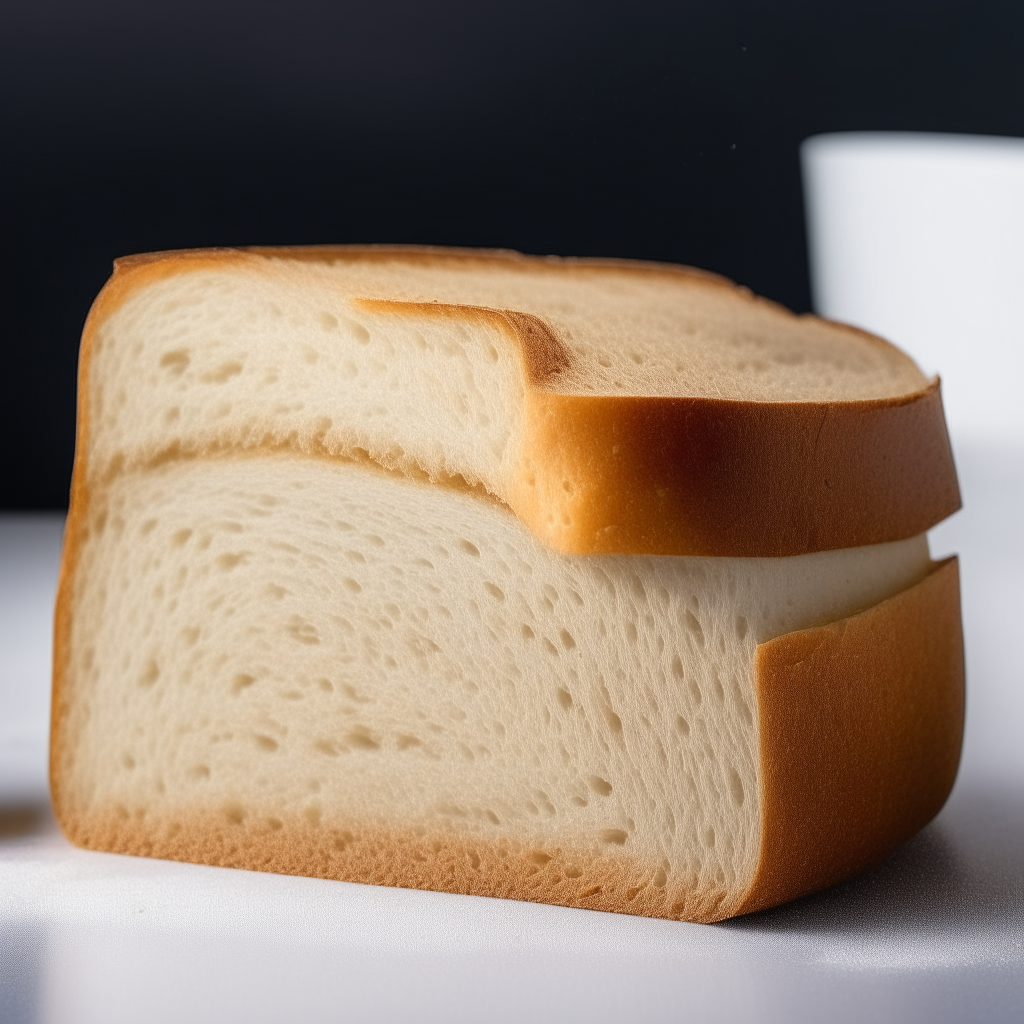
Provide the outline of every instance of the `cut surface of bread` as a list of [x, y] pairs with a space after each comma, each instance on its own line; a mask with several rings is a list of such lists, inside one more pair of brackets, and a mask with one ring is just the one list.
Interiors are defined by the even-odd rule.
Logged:
[[253, 868], [526, 899], [692, 920], [714, 920], [797, 896], [874, 862], [936, 813], [952, 784], [959, 752], [963, 686], [955, 563], [931, 564], [925, 538], [782, 558], [563, 555], [553, 551], [500, 503], [359, 464], [278, 454], [176, 460], [112, 477], [71, 520], [58, 609], [52, 771], [55, 808], [66, 834], [83, 846]]
[[569, 553], [778, 556], [886, 542], [918, 535], [959, 507], [959, 495], [938, 390], [903, 353], [874, 336], [812, 317], [798, 317], [713, 275], [660, 265], [529, 258], [510, 253], [342, 248], [167, 253], [121, 261], [90, 315], [83, 341], [78, 477], [82, 486], [98, 486], [122, 470], [240, 450], [366, 459], [413, 477], [477, 488], [505, 502], [548, 546]]

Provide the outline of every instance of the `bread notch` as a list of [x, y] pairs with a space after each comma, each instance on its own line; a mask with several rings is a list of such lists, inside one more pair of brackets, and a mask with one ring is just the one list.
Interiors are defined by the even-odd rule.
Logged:
[[959, 504], [938, 392], [897, 349], [859, 332], [790, 314], [719, 279], [683, 268], [439, 250], [336, 249], [193, 252], [123, 260], [89, 315], [80, 365], [79, 438], [56, 616], [51, 782], [55, 811], [68, 838], [86, 847], [207, 863], [709, 922], [759, 909], [823, 887], [875, 863], [937, 813], [956, 777], [963, 723], [963, 663], [956, 560], [932, 563], [923, 531]]

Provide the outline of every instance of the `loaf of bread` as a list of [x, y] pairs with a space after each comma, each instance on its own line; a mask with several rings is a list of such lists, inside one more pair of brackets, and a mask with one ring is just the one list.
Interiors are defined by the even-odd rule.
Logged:
[[876, 862], [938, 812], [956, 776], [963, 722], [963, 663], [956, 561], [931, 563], [924, 532], [960, 505], [937, 383], [880, 338], [781, 309], [713, 276], [677, 267], [450, 250], [338, 249], [175, 252], [120, 261], [87, 320], [80, 363], [79, 434], [56, 621], [51, 777], [54, 806], [65, 834], [81, 846], [191, 861], [703, 921], [760, 909], [828, 885]]

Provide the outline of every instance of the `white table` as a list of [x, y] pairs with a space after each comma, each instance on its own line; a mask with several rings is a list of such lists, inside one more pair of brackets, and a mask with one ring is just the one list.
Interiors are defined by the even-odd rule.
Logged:
[[49, 815], [44, 777], [50, 618], [61, 525], [55, 516], [0, 517], [0, 1022], [118, 1022], [331, 1021], [633, 1021], [1024, 1022], [1024, 658], [1019, 647], [1024, 636], [1024, 449], [975, 446], [957, 451], [966, 509], [932, 534], [933, 554], [961, 552], [968, 667], [968, 724], [961, 773], [950, 801], [935, 821], [873, 873], [779, 909], [710, 927], [518, 903], [251, 873], [80, 851], [65, 843]]

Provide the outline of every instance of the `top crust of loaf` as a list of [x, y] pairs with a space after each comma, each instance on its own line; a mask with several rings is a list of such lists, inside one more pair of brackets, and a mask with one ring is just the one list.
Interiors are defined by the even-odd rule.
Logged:
[[[910, 359], [882, 340], [850, 327], [795, 315], [715, 275], [683, 267], [629, 261], [532, 257], [505, 251], [343, 246], [307, 248], [212, 249], [149, 254], [122, 259], [93, 307], [83, 337], [76, 486], [85, 486], [89, 423], [87, 395], [93, 339], [99, 327], [137, 291], [166, 278], [202, 270], [238, 269], [271, 277], [278, 267], [300, 261], [325, 267], [338, 264], [365, 269], [398, 265], [454, 275], [477, 273], [599, 279], [608, 289], [676, 285], [726, 304], [756, 330], [759, 323], [776, 338], [791, 330], [811, 350], [819, 340], [882, 367], [866, 397], [771, 400], [713, 396], [707, 383], [695, 394], [673, 386], [671, 373], [624, 375], [626, 392], [608, 393], [606, 374], [562, 325], [535, 311], [450, 301], [448, 295], [387, 294], [386, 286], [352, 300], [353, 309], [408, 320], [449, 320], [496, 329], [519, 347], [524, 381], [523, 434], [515, 467], [503, 481], [473, 480], [505, 502], [541, 539], [562, 552], [746, 556], [783, 556], [904, 539], [925, 531], [961, 506], [937, 380], [928, 383]], [[352, 453], [302, 438], [288, 442], [301, 454], [344, 456]], [[368, 454], [389, 468], [385, 455]]]

